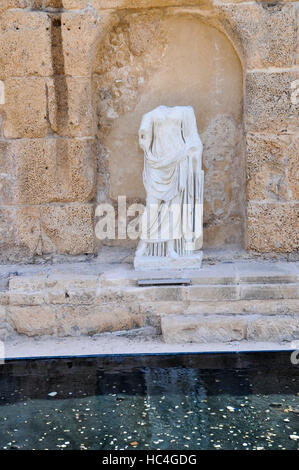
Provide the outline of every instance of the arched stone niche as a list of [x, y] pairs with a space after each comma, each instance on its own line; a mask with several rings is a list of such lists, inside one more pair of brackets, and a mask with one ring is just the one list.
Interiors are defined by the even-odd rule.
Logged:
[[[225, 34], [191, 14], [173, 14], [168, 10], [152, 9], [146, 10], [118, 12], [114, 25], [104, 38], [99, 43], [96, 49], [92, 72], [93, 97], [97, 122], [97, 153], [98, 165], [97, 202], [111, 202], [117, 206], [117, 196], [126, 196], [128, 203], [144, 201], [145, 194], [142, 181], [143, 153], [138, 145], [138, 130], [142, 115], [159, 105], [192, 105], [195, 111], [198, 127], [204, 146], [203, 162], [205, 173], [204, 230], [204, 248], [243, 244], [245, 201], [245, 169], [242, 140], [243, 136], [242, 111], [243, 101], [242, 67], [234, 48]], [[125, 240], [117, 240], [113, 244], [132, 246], [132, 242]]]

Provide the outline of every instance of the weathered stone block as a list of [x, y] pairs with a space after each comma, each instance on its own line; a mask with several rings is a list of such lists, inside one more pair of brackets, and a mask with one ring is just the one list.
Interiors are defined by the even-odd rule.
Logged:
[[18, 202], [28, 204], [37, 204], [51, 202], [59, 202], [88, 201], [93, 198], [95, 186], [95, 156], [94, 141], [91, 139], [84, 140], [70, 139], [53, 138], [49, 139], [40, 139], [20, 140], [16, 141], [11, 145], [12, 149], [11, 153], [14, 157], [16, 170]]
[[96, 293], [95, 289], [89, 289], [85, 288], [80, 289], [68, 288], [65, 289], [49, 291], [48, 298], [48, 302], [54, 304], [68, 304], [77, 305], [86, 304], [86, 305], [94, 303]]
[[275, 133], [297, 128], [298, 116], [299, 100], [296, 101], [291, 99], [292, 90], [291, 85], [299, 76], [298, 72], [278, 72], [272, 73], [255, 72], [247, 74], [246, 79], [245, 114], [245, 123], [248, 131], [254, 132], [271, 131]]
[[48, 76], [52, 74], [51, 40], [50, 35], [50, 20], [47, 13], [16, 10], [9, 10], [1, 16], [0, 25], [1, 34], [0, 39], [0, 78], [15, 77], [22, 77], [28, 75]]
[[68, 146], [68, 157], [70, 169], [70, 184], [68, 201], [87, 202], [93, 199], [95, 192], [96, 172], [95, 143], [93, 139], [83, 140], [72, 139]]
[[16, 223], [16, 208], [0, 207], [0, 251], [2, 260], [8, 261], [17, 249], [15, 246], [17, 244]]
[[80, 10], [86, 7], [88, 3], [88, 0], [45, 0], [45, 7], [59, 8], [70, 9]]
[[14, 290], [25, 291], [38, 291], [44, 289], [46, 285], [46, 277], [40, 273], [39, 273], [32, 275], [12, 276], [9, 281], [9, 289], [10, 291]]
[[45, 295], [47, 295], [43, 292], [39, 292], [13, 291], [9, 293], [9, 305], [21, 305], [28, 306], [41, 305], [45, 303]]
[[6, 91], [5, 118], [3, 128], [5, 137], [11, 138], [30, 137], [28, 138], [39, 137], [44, 137], [47, 133], [48, 129], [47, 114], [47, 104], [45, 82], [43, 78], [35, 77], [20, 79], [9, 79], [5, 81]]
[[182, 0], [122, 0], [91, 0], [91, 3], [94, 8], [98, 10], [105, 9], [121, 8], [119, 9], [128, 8], [139, 8], [171, 6], [189, 5], [190, 6], [195, 5], [199, 5], [203, 0], [188, 0], [187, 2]]
[[59, 253], [69, 254], [74, 255], [86, 253], [93, 253], [94, 247], [93, 214], [95, 214], [91, 205], [82, 205], [45, 206], [41, 208], [42, 218], [42, 226], [45, 233], [53, 243]]
[[58, 335], [63, 336], [76, 336], [79, 334], [95, 334], [107, 331], [127, 330], [144, 326], [146, 321], [145, 316], [140, 314], [138, 311], [131, 311], [126, 308], [111, 304], [111, 305], [104, 307], [97, 306], [93, 308], [89, 306], [66, 306], [56, 307], [56, 312]]
[[5, 306], [8, 305], [9, 301], [9, 296], [7, 291], [0, 291], [0, 304], [1, 306]]
[[254, 285], [250, 284], [246, 285], [240, 285], [240, 299], [249, 300], [256, 300], [287, 299], [299, 299], [299, 291], [298, 284], [281, 284], [270, 285], [256, 284]]
[[294, 339], [299, 339], [299, 318], [289, 317], [283, 317], [274, 316], [270, 317], [264, 317], [258, 318], [248, 322], [247, 333], [247, 339], [257, 341], [275, 341], [279, 342], [284, 341], [290, 341]]
[[0, 305], [0, 324], [2, 324], [6, 321], [7, 315], [7, 310], [5, 306], [4, 305]]
[[[267, 314], [271, 315], [280, 314], [290, 314], [299, 313], [299, 309], [298, 300], [294, 299], [276, 299], [274, 300], [270, 299], [264, 300], [258, 299], [260, 300], [246, 300], [214, 302], [191, 302], [183, 307], [180, 312], [173, 312], [176, 313], [180, 313], [183, 311], [187, 314], [215, 314], [216, 311], [219, 314], [250, 314], [254, 313], [259, 314]], [[163, 312], [168, 313], [167, 307], [163, 310], [163, 305], [157, 305], [156, 313]], [[156, 307], [155, 303], [154, 307]]]
[[199, 286], [189, 286], [187, 292], [187, 296], [188, 300], [193, 301], [214, 301], [233, 300], [237, 300], [239, 297], [239, 293], [238, 286], [216, 285], [211, 286], [207, 285], [201, 285]]
[[[148, 315], [160, 317], [161, 311], [164, 314], [179, 314], [187, 311], [188, 303], [185, 301], [180, 301], [170, 302], [168, 299], [163, 301], [143, 301], [140, 303], [136, 303], [139, 305], [141, 313]], [[198, 305], [198, 302], [195, 303]], [[195, 312], [198, 313], [198, 311]]]
[[292, 4], [245, 3], [241, 5], [222, 5], [218, 7], [224, 15], [230, 26], [232, 34], [235, 40], [241, 44], [247, 69], [261, 68], [270, 66], [281, 67], [289, 67], [295, 64], [296, 46], [297, 42], [296, 33], [296, 7]]
[[248, 218], [247, 229], [247, 248], [253, 250], [260, 252], [291, 252], [298, 249], [299, 245], [298, 232], [298, 216], [299, 208], [298, 204], [290, 204], [268, 203], [258, 204], [252, 203], [248, 205], [247, 214]]
[[238, 341], [246, 338], [246, 320], [242, 317], [220, 316], [211, 316], [187, 315], [166, 315], [161, 318], [161, 323], [163, 339], [167, 343], [185, 343], [189, 342], [204, 343], [210, 343]]
[[20, 203], [29, 204], [39, 204], [49, 202], [62, 201], [66, 199], [68, 194], [69, 168], [68, 156], [63, 153], [63, 148], [67, 147], [67, 143], [59, 139], [30, 139], [17, 141], [13, 145], [14, 151], [17, 161], [18, 199]]
[[35, 206], [24, 206], [22, 207], [18, 207], [16, 211], [16, 224], [18, 244], [20, 245], [20, 249], [30, 257], [36, 254], [41, 255], [43, 251], [41, 232], [40, 212], [40, 208]]
[[70, 288], [73, 289], [93, 289], [97, 287], [99, 282], [97, 275], [91, 275], [83, 274], [71, 273], [59, 274], [53, 273], [48, 276], [47, 281], [47, 288], [54, 288], [57, 290], [65, 290]]
[[273, 284], [271, 285], [283, 284], [298, 283], [299, 279], [299, 273], [294, 263], [277, 262], [269, 264], [262, 261], [252, 260], [246, 261], [239, 261], [235, 263], [238, 279], [240, 283], [253, 284]]
[[0, 205], [12, 205], [17, 203], [17, 180], [15, 170], [16, 165], [14, 156], [11, 151], [11, 143], [7, 141], [0, 141]]
[[64, 58], [64, 71], [66, 75], [76, 76], [79, 77], [90, 76], [91, 72], [91, 67], [93, 55], [93, 45], [99, 34], [99, 29], [105, 28], [105, 18], [103, 18], [103, 13], [100, 19], [90, 11], [87, 11], [83, 13], [64, 12], [61, 17], [62, 25], [63, 52]]
[[32, 0], [1, 0], [0, 9], [0, 15], [6, 10], [10, 8], [27, 8], [31, 6], [31, 4]]
[[62, 136], [83, 137], [94, 136], [95, 131], [94, 126], [94, 115], [91, 97], [91, 86], [90, 79], [86, 78], [78, 78], [59, 76], [52, 79], [48, 79], [47, 85], [48, 89], [49, 105], [49, 118], [52, 131]]
[[47, 306], [29, 306], [25, 307], [10, 306], [8, 309], [8, 322], [13, 326], [17, 333], [22, 334], [29, 336], [46, 335], [50, 335], [56, 332], [56, 323], [55, 314], [52, 308]]
[[[294, 135], [292, 142], [288, 149], [287, 155], [288, 161], [288, 176], [289, 188], [291, 193], [292, 199], [298, 201], [299, 199], [299, 160], [298, 156], [299, 140], [299, 134]], [[299, 86], [299, 81], [298, 84]]]
[[38, 207], [28, 207], [24, 206], [19, 208], [13, 207], [0, 208], [0, 217], [1, 237], [0, 246], [1, 260], [4, 262], [19, 262], [31, 259], [34, 254], [41, 253], [40, 242], [41, 242], [40, 233], [40, 216]]
[[294, 168], [298, 166], [297, 152], [295, 146], [292, 141], [292, 136], [288, 135], [279, 135], [247, 134], [247, 196], [249, 200], [255, 201], [264, 200], [285, 201], [292, 198], [292, 193], [289, 184], [290, 177], [293, 185], [294, 183], [294, 176], [289, 175], [288, 168], [289, 161], [292, 160]]

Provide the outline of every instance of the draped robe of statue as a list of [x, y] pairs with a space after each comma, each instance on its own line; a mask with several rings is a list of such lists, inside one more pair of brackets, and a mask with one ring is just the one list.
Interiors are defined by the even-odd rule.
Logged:
[[142, 216], [141, 231], [139, 246], [143, 246], [143, 256], [169, 256], [168, 245], [173, 247], [176, 256], [189, 256], [202, 247], [203, 213], [203, 172], [201, 168], [202, 162], [202, 144], [197, 129], [195, 114], [191, 106], [180, 106], [172, 107], [160, 106], [143, 116], [139, 131], [139, 143], [144, 152], [144, 162], [143, 181], [146, 192], [146, 208]]

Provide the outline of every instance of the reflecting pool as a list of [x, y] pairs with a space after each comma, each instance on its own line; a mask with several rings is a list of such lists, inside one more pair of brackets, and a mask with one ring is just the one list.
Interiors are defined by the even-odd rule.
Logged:
[[135, 449], [164, 449], [187, 450], [210, 449], [299, 449], [299, 367], [291, 364], [289, 352], [255, 352], [251, 353], [216, 353], [90, 357], [11, 360], [0, 366], [0, 449], [101, 449], [106, 450]]

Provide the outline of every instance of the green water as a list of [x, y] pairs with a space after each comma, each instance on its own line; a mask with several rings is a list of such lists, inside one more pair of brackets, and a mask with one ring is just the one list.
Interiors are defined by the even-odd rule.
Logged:
[[156, 358], [152, 366], [148, 358], [146, 364], [113, 363], [113, 367], [89, 359], [85, 368], [83, 360], [63, 363], [63, 370], [59, 370], [59, 361], [40, 364], [21, 361], [17, 365], [1, 366], [0, 383], [0, 449], [102, 449], [106, 450], [135, 449], [173, 449], [177, 450], [214, 449], [295, 449], [299, 448], [299, 414], [299, 378], [298, 369], [273, 368], [237, 368], [224, 367], [204, 369], [193, 357], [191, 366], [185, 358], [180, 365], [167, 367], [167, 357], [160, 368]]

